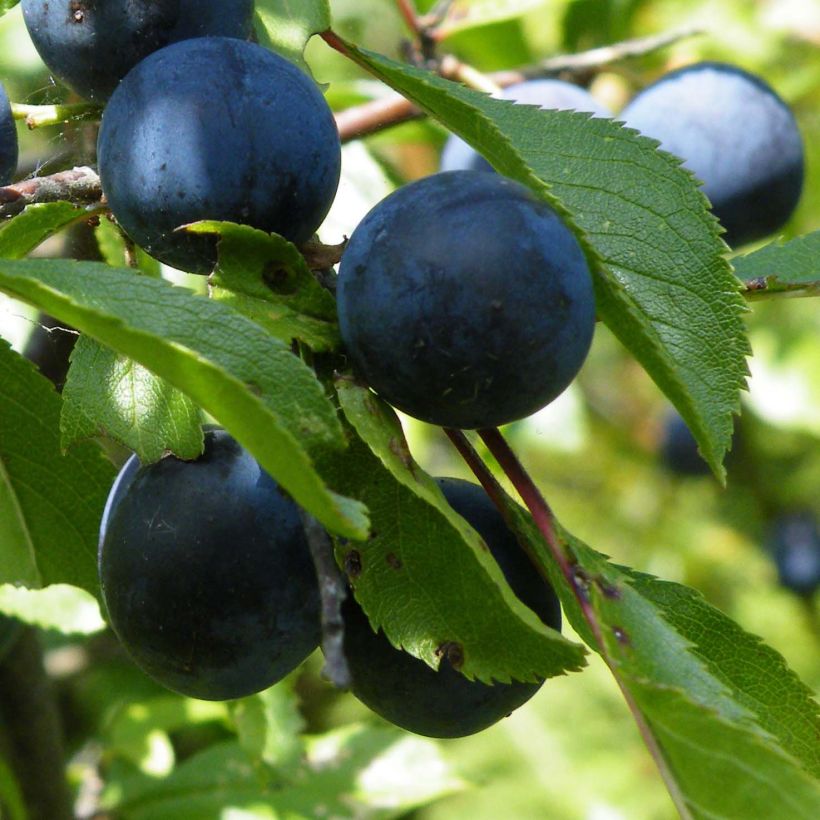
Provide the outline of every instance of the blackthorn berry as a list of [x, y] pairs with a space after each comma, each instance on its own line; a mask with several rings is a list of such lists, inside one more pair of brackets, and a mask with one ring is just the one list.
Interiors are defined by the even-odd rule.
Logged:
[[[574, 84], [555, 79], [537, 79], [514, 84], [502, 89], [501, 98], [524, 104], [555, 110], [572, 110], [589, 113], [596, 117], [606, 118], [614, 116], [586, 90]], [[491, 165], [478, 152], [457, 136], [450, 135], [441, 154], [440, 167], [441, 171], [462, 170], [493, 170]]]
[[698, 476], [710, 474], [711, 470], [709, 466], [699, 453], [697, 442], [683, 418], [677, 412], [673, 412], [668, 415], [664, 424], [661, 446], [661, 453], [664, 464], [672, 472], [682, 476]]
[[354, 232], [342, 258], [337, 292], [340, 330], [353, 366], [377, 393], [408, 415], [442, 426], [461, 428], [491, 427], [525, 417], [547, 404], [566, 388], [583, 364], [593, 336], [595, 313], [591, 276], [581, 247], [556, 213], [525, 187], [499, 175], [473, 171], [455, 171], [432, 175], [397, 190], [371, 210]]
[[24, 20], [36, 49], [52, 73], [76, 93], [90, 100], [103, 101], [109, 97], [120, 80], [144, 57], [165, 45], [192, 37], [223, 36], [247, 39], [252, 33], [253, 0], [110, 0], [22, 0]]
[[296, 243], [309, 239], [327, 214], [338, 186], [341, 158], [339, 135], [331, 112], [314, 82], [285, 59], [257, 45], [235, 39], [210, 37], [185, 40], [153, 53], [132, 70], [121, 83], [105, 108], [98, 143], [99, 172], [112, 212], [129, 236], [150, 254], [175, 267], [198, 273], [210, 273], [216, 258], [214, 239], [174, 230], [181, 225], [203, 219], [234, 221], [279, 234]]
[[103, 597], [113, 629], [135, 662], [148, 674], [170, 689], [194, 697], [213, 700], [241, 697], [271, 686], [299, 665], [319, 644], [320, 628], [318, 583], [296, 506], [240, 445], [223, 430], [206, 431], [204, 455], [190, 463], [170, 456], [150, 466], [139, 466], [135, 456], [126, 463], [112, 489], [101, 526], [98, 562]]
[[8, 185], [12, 180], [17, 166], [19, 149], [17, 132], [8, 96], [4, 86], [0, 83], [0, 185]]
[[801, 596], [810, 597], [820, 586], [820, 534], [815, 517], [809, 511], [781, 516], [775, 523], [770, 534], [770, 544], [781, 585]]
[[[367, 706], [390, 722], [415, 733], [435, 737], [460, 737], [480, 731], [497, 722], [531, 698], [542, 684], [518, 682], [490, 685], [467, 679], [457, 669], [457, 654], [444, 648], [438, 670], [393, 647], [382, 632], [375, 633], [360, 607], [350, 595], [343, 605], [345, 655], [351, 671], [353, 693]], [[535, 571], [499, 512], [481, 487], [459, 479], [439, 479], [438, 483], [451, 506], [475, 528], [488, 546], [514, 593], [549, 626], [561, 631], [561, 609], [554, 592]]]
[[784, 101], [760, 78], [734, 66], [706, 61], [671, 72], [639, 93], [620, 115], [627, 125], [660, 141], [662, 149], [678, 156], [703, 184], [703, 189], [726, 232], [725, 241], [734, 246], [762, 238], [782, 227], [792, 214], [800, 197], [804, 176], [804, 153], [802, 140], [793, 114]]

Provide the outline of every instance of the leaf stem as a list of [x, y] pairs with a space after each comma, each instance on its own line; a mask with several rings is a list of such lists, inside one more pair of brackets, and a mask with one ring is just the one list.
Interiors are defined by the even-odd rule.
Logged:
[[454, 0], [438, 0], [434, 6], [425, 14], [419, 18], [420, 24], [428, 31], [428, 35], [437, 40], [442, 39], [438, 33], [438, 29], [444, 26], [454, 4]]
[[[573, 591], [599, 645], [597, 651], [604, 652], [605, 648], [600, 628], [579, 576], [556, 536], [551, 509], [515, 456], [497, 429], [485, 429], [478, 431], [503, 471], [511, 481], [532, 515], [537, 527], [544, 537], [556, 562], [570, 587]], [[469, 442], [462, 431], [447, 429], [446, 433], [496, 505], [503, 511], [503, 504], [499, 485], [489, 469]]]
[[[694, 820], [658, 741], [625, 682], [619, 676], [616, 663], [609, 652], [603, 637], [603, 630], [584, 588], [579, 583], [579, 576], [556, 536], [552, 510], [506, 441], [496, 428], [478, 430], [480, 436], [526, 505], [564, 575], [598, 644], [597, 650], [609, 668], [632, 714], [640, 734], [666, 785], [675, 806], [683, 820]], [[494, 502], [503, 510], [499, 486], [489, 470], [461, 431], [447, 429], [447, 434]]]
[[412, 4], [411, 0], [396, 0], [396, 4], [400, 13], [408, 27], [416, 37], [422, 36], [422, 31], [416, 11]]

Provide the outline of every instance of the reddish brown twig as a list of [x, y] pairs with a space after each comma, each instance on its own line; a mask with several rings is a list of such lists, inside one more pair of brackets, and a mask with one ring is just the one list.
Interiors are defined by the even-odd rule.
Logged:
[[102, 194], [99, 177], [95, 171], [88, 167], [79, 167], [46, 176], [35, 177], [0, 188], [0, 217], [14, 216], [22, 211], [27, 205], [46, 202], [65, 201], [82, 207], [96, 206], [103, 207]]

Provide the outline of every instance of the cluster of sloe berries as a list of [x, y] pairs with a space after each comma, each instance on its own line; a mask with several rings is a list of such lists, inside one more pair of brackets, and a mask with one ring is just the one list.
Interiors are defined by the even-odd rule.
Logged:
[[[297, 507], [248, 452], [223, 430], [208, 429], [203, 456], [190, 462], [171, 457], [143, 467], [135, 455], [124, 464], [111, 490], [101, 524], [98, 561], [102, 592], [111, 626], [135, 662], [161, 684], [183, 694], [204, 699], [238, 698], [268, 688], [297, 667], [320, 643], [320, 606], [318, 582]], [[344, 652], [351, 671], [352, 692], [377, 714], [415, 733], [441, 737], [463, 736], [488, 727], [528, 700], [540, 687], [535, 683], [485, 684], [465, 678], [445, 653], [438, 671], [392, 646], [382, 632], [376, 633], [352, 595], [343, 604]], [[561, 611], [555, 592], [533, 572], [513, 533], [481, 487], [456, 479], [439, 479], [444, 498], [480, 533], [515, 594], [551, 628], [561, 630]]]
[[[124, 2], [102, 3], [23, 2], [24, 17], [35, 44], [54, 75], [79, 95], [105, 104], [98, 143], [99, 174], [112, 212], [129, 237], [158, 259], [185, 271], [209, 273], [215, 263], [214, 242], [176, 229], [202, 218], [232, 220], [270, 231], [301, 244], [312, 236], [331, 206], [339, 179], [340, 145], [333, 117], [314, 83], [286, 60], [248, 41], [252, 3]], [[148, 674], [175, 692], [206, 699], [238, 698], [271, 686], [293, 670], [318, 646], [320, 637], [319, 587], [298, 508], [246, 450], [221, 429], [206, 430], [203, 455], [189, 463], [170, 456], [145, 466], [134, 456], [125, 463], [110, 493], [101, 524], [98, 556], [101, 587], [110, 624], [133, 660]], [[467, 174], [444, 184], [442, 218], [455, 207], [505, 225], [506, 245], [496, 250], [487, 236], [452, 270], [450, 289], [470, 273], [471, 261], [484, 257], [486, 270], [497, 267], [495, 282], [486, 281], [488, 326], [473, 331], [476, 342], [501, 322], [526, 310], [535, 321], [534, 299], [548, 315], [554, 300], [564, 318], [544, 323], [539, 334], [510, 339], [506, 349], [490, 350], [489, 360], [507, 355], [522, 343], [538, 355], [539, 384], [498, 419], [522, 416], [549, 400], [571, 380], [589, 345], [593, 321], [591, 284], [578, 243], [552, 212], [516, 183]], [[532, 696], [539, 684], [518, 683], [487, 685], [464, 678], [448, 655], [438, 671], [394, 648], [383, 634], [375, 632], [351, 595], [344, 606], [345, 648], [355, 693], [376, 712], [412, 731], [439, 736], [465, 735], [491, 725]], [[514, 591], [550, 626], [560, 630], [561, 610], [554, 592], [531, 571], [513, 536], [483, 490], [464, 481], [441, 481], [443, 495], [483, 536]], [[467, 405], [491, 407], [492, 374], [486, 365], [469, 375], [461, 365], [453, 386], [451, 424], [495, 424]], [[510, 303], [501, 282], [519, 243], [527, 247], [523, 273], [532, 298]], [[522, 392], [502, 381], [493, 387], [498, 398]], [[439, 230], [440, 249], [459, 227], [448, 223]], [[572, 363], [561, 345], [580, 350]], [[441, 342], [421, 335], [433, 353]], [[422, 214], [425, 192], [419, 191], [417, 212]], [[452, 192], [463, 185], [458, 207]], [[577, 328], [572, 324], [573, 311], [583, 320]], [[479, 242], [479, 231], [464, 241]]]
[[[237, 221], [304, 244], [320, 226], [335, 197], [341, 166], [340, 142], [332, 114], [313, 81], [286, 60], [251, 42], [253, 2], [23, 0], [23, 13], [33, 41], [53, 74], [81, 96], [105, 103], [97, 148], [100, 179], [113, 215], [131, 239], [160, 261], [189, 272], [210, 273], [217, 259], [214, 239], [179, 231], [180, 226], [202, 219]], [[337, 291], [339, 326], [350, 365], [377, 393], [400, 410], [433, 424], [457, 428], [490, 428], [527, 416], [553, 400], [575, 378], [588, 352], [596, 323], [592, 278], [581, 246], [554, 210], [522, 185], [496, 174], [469, 146], [453, 141], [444, 153], [442, 172], [402, 187], [376, 206], [353, 232], [340, 264]], [[111, 489], [100, 530], [98, 572], [111, 626], [137, 664], [162, 684], [187, 695], [210, 699], [236, 698], [268, 687], [297, 667], [320, 643], [320, 605], [317, 581], [298, 508], [251, 456], [223, 430], [206, 430], [203, 456], [189, 463], [170, 456], [150, 466], [130, 458]], [[703, 64], [668, 75], [636, 97], [622, 116], [684, 159], [701, 180], [732, 243], [749, 241], [781, 227], [796, 204], [802, 181], [802, 145], [791, 112], [763, 81], [726, 65]], [[467, 680], [445, 652], [438, 671], [392, 646], [350, 596], [344, 605], [345, 647], [356, 696], [385, 718], [412, 731], [435, 736], [468, 735], [496, 721], [530, 698], [538, 683], [485, 684]], [[442, 478], [438, 484], [447, 502], [481, 534], [515, 594], [549, 626], [560, 630], [561, 614], [555, 593], [531, 570], [513, 535], [483, 490], [466, 482]], [[566, 82], [538, 81], [509, 88], [504, 95], [519, 102], [610, 115], [583, 90]], [[747, 123], [727, 146], [715, 112]], [[0, 118], [0, 172], [5, 162], [4, 114]]]

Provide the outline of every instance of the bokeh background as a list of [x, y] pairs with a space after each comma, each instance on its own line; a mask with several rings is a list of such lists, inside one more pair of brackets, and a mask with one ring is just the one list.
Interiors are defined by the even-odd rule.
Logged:
[[[657, 388], [605, 327], [598, 327], [592, 352], [576, 383], [547, 409], [506, 429], [506, 434], [568, 530], [619, 562], [696, 588], [711, 602], [782, 653], [790, 665], [816, 692], [820, 686], [820, 620], [817, 596], [798, 596], [780, 584], [771, 549], [778, 519], [796, 513], [820, 517], [820, 313], [816, 299], [779, 299], [752, 303], [746, 319], [755, 356], [723, 488], [710, 475], [680, 476], [666, 465], [660, 452], [670, 409]], [[820, 228], [820, 3], [810, 0], [545, 0], [521, 3], [528, 11], [514, 19], [466, 28], [440, 46], [484, 72], [535, 64], [539, 59], [691, 26], [703, 31], [655, 53], [614, 63], [575, 78], [617, 112], [636, 91], [670, 69], [702, 58], [729, 61], [763, 76], [793, 108], [805, 139], [808, 174], [800, 207], [782, 235], [793, 237]], [[421, 820], [552, 818], [556, 820], [658, 820], [676, 815], [611, 676], [593, 656], [586, 672], [549, 681], [531, 702], [494, 727], [471, 739], [436, 742], [451, 794], [408, 812], [400, 808], [373, 810], [373, 816], [412, 816]], [[88, 788], [89, 772], [115, 773], [121, 763], [111, 749], [111, 732], [124, 710], [166, 695], [127, 662], [95, 612], [82, 609], [76, 636], [44, 629], [47, 667], [58, 686], [77, 789]], [[321, 238], [339, 242], [375, 202], [400, 183], [435, 171], [446, 132], [432, 122], [414, 121], [345, 147], [343, 182]], [[143, 736], [135, 762], [148, 777], [159, 777], [231, 731], [222, 712], [178, 698], [181, 718]], [[0, 20], [0, 73], [13, 101], [37, 104], [65, 100], [30, 45], [18, 8]], [[20, 177], [93, 162], [94, 128], [87, 125], [26, 131], [20, 124]], [[338, 31], [359, 43], [398, 58], [408, 34], [392, 0], [331, 0]], [[315, 656], [289, 684], [298, 695], [307, 732], [315, 733], [377, 719], [351, 697], [331, 690], [320, 678], [321, 658]], [[329, 83], [328, 98], [338, 109], [386, 92], [318, 40], [308, 46], [307, 59], [318, 81]], [[403, 419], [414, 457], [432, 474], [470, 477], [443, 435], [433, 427]], [[30, 309], [0, 296], [0, 334], [22, 351], [37, 323]], [[79, 252], [63, 238], [47, 243], [39, 252], [54, 255]], [[202, 281], [165, 272], [184, 285], [202, 287]], [[273, 817], [264, 806], [237, 816]], [[401, 783], [401, 760], [390, 777]], [[474, 7], [514, 5], [482, 2]], [[434, 4], [418, 0], [421, 12]]]

